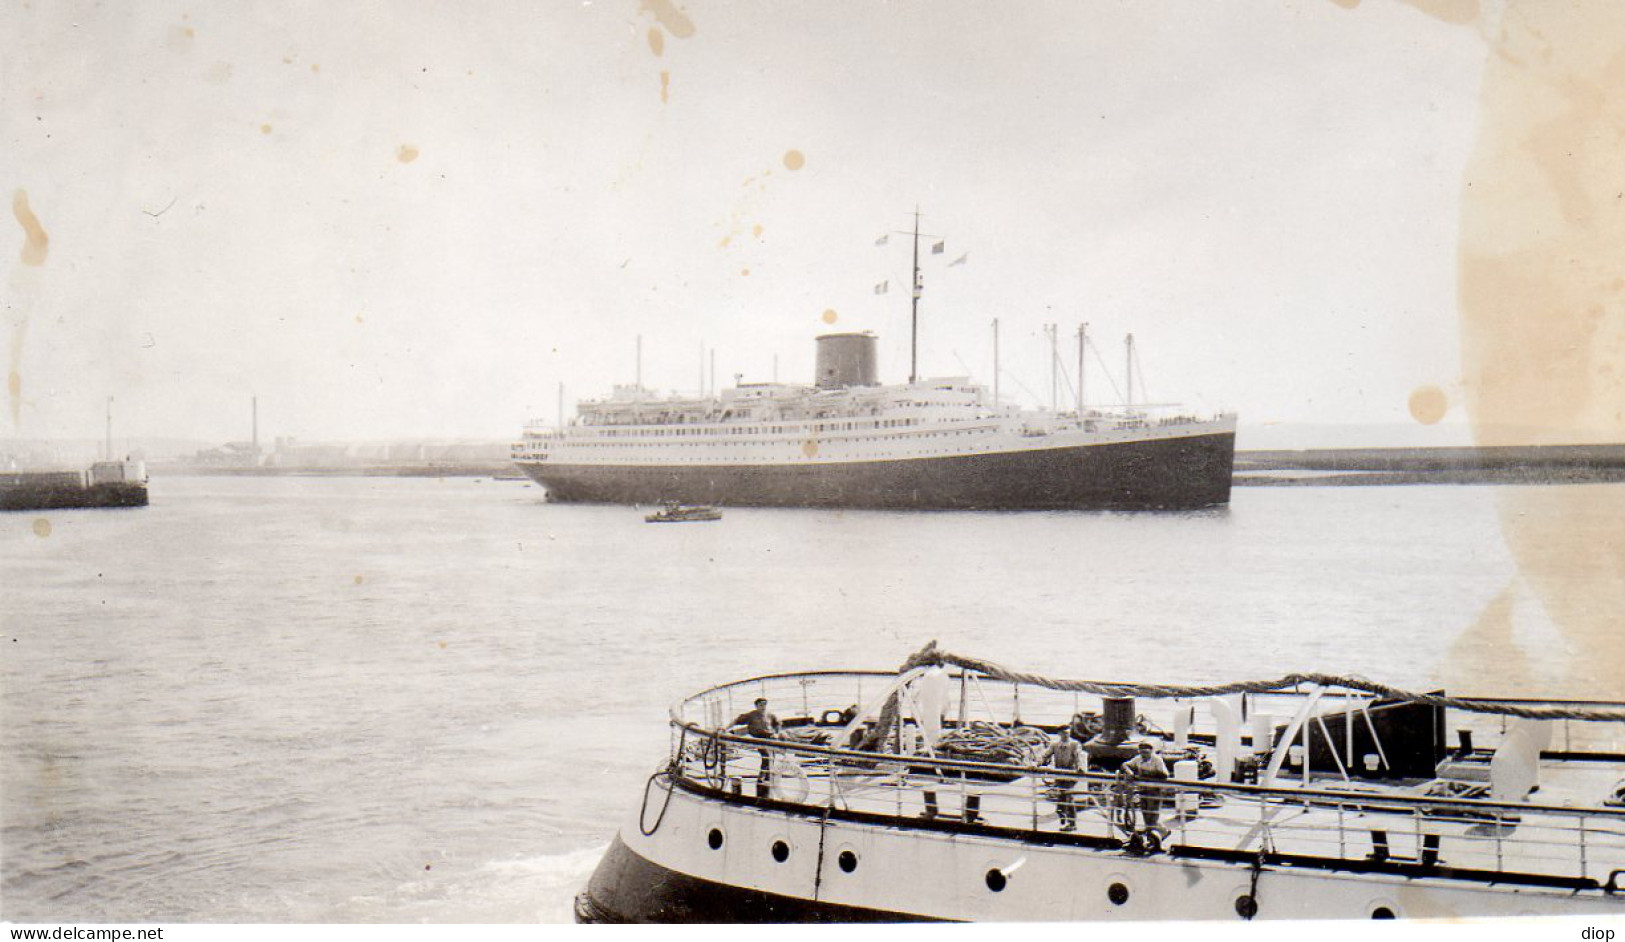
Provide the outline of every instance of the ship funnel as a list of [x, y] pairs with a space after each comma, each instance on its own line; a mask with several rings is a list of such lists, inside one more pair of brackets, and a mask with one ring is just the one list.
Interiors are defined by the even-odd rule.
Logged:
[[817, 337], [817, 352], [815, 374], [817, 387], [826, 389], [853, 386], [872, 386], [878, 383], [877, 370], [876, 337], [871, 332], [827, 334]]

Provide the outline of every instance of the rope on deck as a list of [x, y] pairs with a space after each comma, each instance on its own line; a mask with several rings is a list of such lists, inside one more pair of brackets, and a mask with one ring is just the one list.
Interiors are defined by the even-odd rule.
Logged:
[[1576, 707], [1538, 707], [1482, 701], [1408, 691], [1354, 676], [1316, 673], [1293, 673], [1277, 680], [1236, 682], [1202, 686], [1143, 684], [1117, 684], [1049, 678], [1042, 675], [1012, 670], [990, 661], [940, 650], [934, 640], [906, 660], [900, 670], [907, 671], [918, 667], [952, 665], [997, 679], [1062, 691], [1087, 693], [1110, 698], [1197, 698], [1239, 693], [1268, 693], [1307, 684], [1364, 691], [1384, 698], [1472, 712], [1541, 720], [1563, 719], [1605, 722], [1625, 722], [1625, 710]]

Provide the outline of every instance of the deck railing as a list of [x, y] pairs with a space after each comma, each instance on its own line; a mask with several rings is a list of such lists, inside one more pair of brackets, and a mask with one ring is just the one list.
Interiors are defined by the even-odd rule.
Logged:
[[[825, 673], [771, 676], [715, 688], [673, 706], [669, 776], [713, 794], [863, 815], [1019, 833], [1026, 839], [1128, 842], [1147, 831], [1149, 810], [1168, 833], [1161, 843], [1177, 854], [1235, 859], [1318, 861], [1327, 866], [1398, 867], [1416, 875], [1434, 874], [1575, 886], [1611, 884], [1625, 867], [1625, 808], [1433, 797], [1321, 774], [1306, 781], [1289, 769], [1272, 785], [1181, 779], [1136, 785], [1104, 772], [1075, 773], [1034, 766], [866, 751], [801, 741], [796, 731], [839, 732], [838, 713], [882, 699], [896, 674]], [[979, 721], [1057, 728], [1098, 700], [955, 673], [948, 727]], [[791, 731], [785, 739], [761, 739], [726, 733], [727, 727], [761, 695]], [[1617, 724], [1573, 723], [1574, 729], [1554, 737], [1553, 751], [1578, 752], [1577, 740]], [[1283, 708], [1301, 697], [1289, 692], [1259, 697], [1248, 705], [1256, 711]], [[1062, 802], [1075, 806], [1077, 827], [1061, 838]], [[1152, 713], [1174, 709], [1168, 702], [1145, 701]], [[1195, 723], [1189, 735], [1203, 736], [1203, 724]]]

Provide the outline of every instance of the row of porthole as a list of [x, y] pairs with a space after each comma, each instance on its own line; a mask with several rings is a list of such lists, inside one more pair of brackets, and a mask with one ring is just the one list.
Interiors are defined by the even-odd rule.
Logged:
[[[785, 840], [777, 839], [769, 846], [770, 854], [777, 863], [786, 863], [791, 855], [791, 848]], [[837, 856], [837, 864], [843, 872], [852, 873], [858, 868], [858, 858], [856, 853], [850, 850], [842, 850]], [[723, 832], [718, 828], [713, 828], [708, 831], [707, 840], [708, 846], [713, 850], [720, 850], [725, 842]]]
[[[1258, 914], [1258, 901], [1248, 893], [1237, 897], [1234, 905], [1237, 915], [1245, 919], [1251, 919]], [[1127, 884], [1113, 881], [1106, 889], [1108, 901], [1117, 906], [1125, 905], [1131, 896]], [[987, 870], [985, 881], [989, 890], [996, 893], [1001, 892], [1008, 886], [1008, 876], [997, 867]], [[788, 862], [791, 851], [790, 846], [783, 839], [777, 839], [770, 845], [770, 854], [777, 863]], [[837, 864], [843, 872], [852, 873], [857, 869], [858, 861], [857, 855], [852, 850], [842, 850], [837, 857]], [[724, 843], [724, 836], [720, 828], [711, 828], [707, 839], [709, 847], [714, 850], [720, 850]], [[1377, 906], [1371, 910], [1371, 918], [1375, 920], [1390, 920], [1396, 918], [1396, 913], [1388, 906]]]

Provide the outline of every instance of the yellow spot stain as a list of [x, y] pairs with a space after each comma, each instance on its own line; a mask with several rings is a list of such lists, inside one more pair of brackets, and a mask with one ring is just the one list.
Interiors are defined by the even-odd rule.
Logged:
[[312, 63], [310, 67], [310, 71], [314, 73], [320, 73], [320, 63]]
[[660, 24], [676, 38], [688, 38], [695, 34], [695, 28], [691, 20], [685, 15], [669, 0], [642, 0], [639, 7], [642, 11], [653, 15]]
[[44, 518], [37, 518], [32, 523], [32, 529], [36, 536], [42, 538], [49, 537], [52, 532], [52, 525], [48, 519]]
[[355, 314], [354, 319], [356, 324], [361, 324], [365, 321], [361, 314]]
[[1448, 407], [1447, 395], [1438, 387], [1433, 385], [1425, 385], [1414, 389], [1409, 398], [1408, 405], [1410, 413], [1417, 422], [1426, 425], [1437, 424], [1444, 416]]
[[14, 402], [19, 399], [21, 394], [22, 380], [21, 375], [16, 369], [9, 371], [8, 378], [8, 390], [10, 395]]
[[663, 104], [667, 103], [669, 99], [669, 87], [670, 75], [668, 70], [663, 70], [660, 72], [661, 94], [661, 100]]
[[760, 239], [763, 233], [763, 226], [758, 224], [754, 226], [752, 231], [754, 237]]
[[193, 29], [188, 27], [183, 30], [185, 36], [189, 39], [195, 37], [195, 33]]
[[438, 647], [443, 650], [447, 648], [447, 643], [443, 641], [438, 642]]
[[1332, 0], [1336, 5], [1345, 9], [1354, 9], [1359, 6], [1360, 0]]
[[837, 322], [838, 318], [837, 312], [832, 309], [826, 309], [821, 316], [823, 322], [829, 325], [833, 325]]
[[657, 57], [663, 55], [664, 41], [664, 35], [657, 27], [651, 27], [648, 31], [647, 36], [647, 40], [652, 53]]
[[33, 266], [43, 266], [48, 254], [49, 244], [49, 237], [30, 207], [26, 190], [19, 187], [14, 193], [12, 203], [13, 214], [24, 230], [25, 240], [19, 257], [23, 264]]
[[805, 157], [800, 151], [792, 149], [786, 152], [783, 157], [783, 163], [786, 168], [792, 171], [796, 171], [802, 168], [805, 162]]
[[731, 244], [732, 234], [722, 237], [719, 243], [719, 248], [725, 248]]
[[407, 164], [416, 160], [419, 155], [419, 151], [416, 147], [402, 143], [397, 152], [397, 158], [400, 163]]
[[744, 277], [748, 277], [751, 273], [749, 268], [742, 268], [740, 274]]
[[265, 135], [269, 135], [273, 129], [272, 125], [268, 123], [262, 123], [259, 128], [260, 132]]
[[355, 585], [360, 585], [364, 582], [364, 577], [358, 574], [354, 576], [354, 581], [353, 579]]
[[808, 458], [813, 458], [818, 454], [819, 448], [818, 443], [813, 440], [809, 440], [803, 443], [802, 450], [804, 455]]

